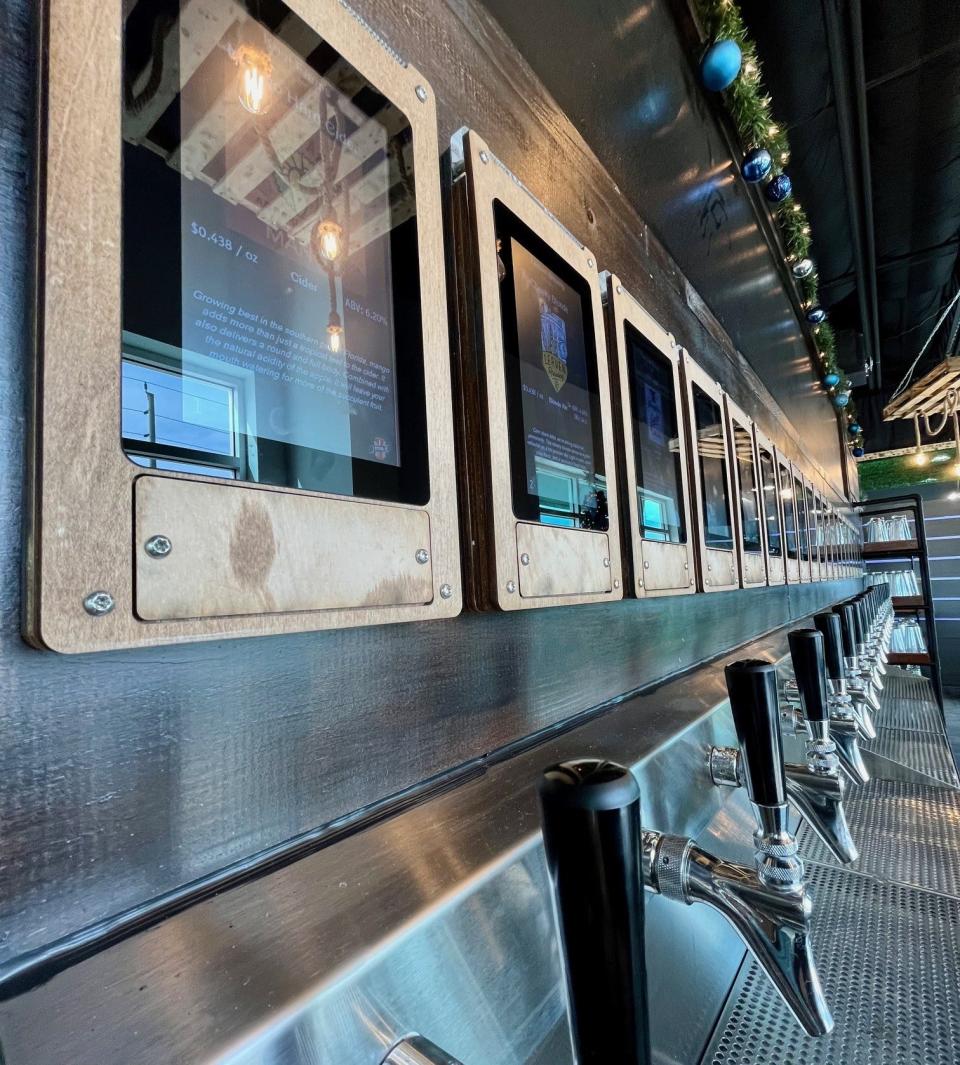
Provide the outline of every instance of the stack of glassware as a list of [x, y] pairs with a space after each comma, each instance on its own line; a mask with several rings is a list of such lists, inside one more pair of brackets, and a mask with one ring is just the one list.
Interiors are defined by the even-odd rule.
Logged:
[[898, 653], [925, 653], [927, 649], [920, 625], [916, 618], [908, 617], [900, 617], [895, 619], [890, 641], [890, 651]]
[[875, 516], [867, 519], [864, 524], [864, 538], [865, 542], [873, 543], [910, 540], [914, 539], [913, 526], [913, 520], [905, 514], [895, 514], [888, 516]]
[[871, 574], [871, 583], [886, 583], [889, 587], [891, 596], [904, 597], [917, 597], [921, 594], [916, 573], [912, 570], [902, 569], [896, 570], [877, 571]]

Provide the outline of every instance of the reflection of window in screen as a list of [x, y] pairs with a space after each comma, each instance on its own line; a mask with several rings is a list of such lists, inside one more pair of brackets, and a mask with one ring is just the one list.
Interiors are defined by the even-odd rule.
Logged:
[[755, 471], [751, 434], [734, 422], [733, 429], [735, 451], [737, 459], [738, 475], [740, 491], [740, 509], [742, 528], [743, 550], [750, 553], [758, 553], [762, 551]]
[[640, 532], [645, 539], [674, 543], [686, 543], [686, 532], [682, 492], [681, 443], [679, 433], [673, 367], [671, 361], [629, 323], [625, 323], [625, 334], [635, 458]]
[[800, 559], [804, 561], [809, 561], [810, 556], [808, 534], [809, 523], [807, 518], [805, 502], [805, 493], [799, 480], [794, 479], [794, 495], [797, 511], [797, 523]]
[[720, 407], [694, 383], [693, 388], [695, 429], [701, 484], [701, 500], [705, 543], [707, 548], [733, 550], [733, 542], [726, 476], [726, 461]]
[[766, 526], [767, 544], [769, 554], [774, 557], [780, 557], [782, 553], [781, 536], [779, 514], [777, 503], [777, 492], [774, 466], [771, 456], [761, 448], [759, 452], [760, 456], [761, 495]]
[[243, 475], [238, 446], [237, 389], [226, 382], [194, 376], [184, 376], [175, 370], [163, 368], [126, 353], [122, 362], [122, 434], [126, 451], [135, 463], [148, 468], [231, 478]]
[[787, 556], [794, 561], [798, 559], [798, 549], [795, 502], [791, 486], [791, 478], [785, 467], [780, 465], [779, 469], [780, 473], [781, 497], [783, 501], [784, 521], [784, 528]]

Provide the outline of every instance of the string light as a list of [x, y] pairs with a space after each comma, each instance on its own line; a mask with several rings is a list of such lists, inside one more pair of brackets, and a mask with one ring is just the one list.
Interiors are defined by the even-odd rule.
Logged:
[[265, 52], [248, 44], [244, 44], [235, 49], [233, 58], [238, 68], [238, 94], [239, 102], [247, 112], [256, 115], [262, 114], [266, 108], [267, 92], [269, 80], [272, 70], [272, 60]]

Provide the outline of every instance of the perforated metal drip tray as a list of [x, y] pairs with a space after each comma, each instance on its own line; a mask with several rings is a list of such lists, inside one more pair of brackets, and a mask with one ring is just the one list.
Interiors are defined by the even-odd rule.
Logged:
[[[892, 780], [874, 780], [865, 786], [848, 788], [845, 803], [848, 821], [860, 854], [858, 861], [846, 867], [881, 879], [960, 896], [960, 791]], [[829, 865], [837, 863], [806, 822], [801, 822], [796, 834], [805, 861]]]
[[758, 967], [751, 960], [742, 968], [701, 1065], [958, 1065], [960, 1053], [960, 900], [842, 870], [812, 865], [808, 879], [815, 896], [816, 922], [813, 935], [821, 977], [836, 1023], [832, 1035], [817, 1039], [805, 1035]]
[[943, 716], [935, 700], [928, 680], [891, 668], [885, 678], [881, 709], [873, 716], [877, 727], [899, 730], [929, 732], [944, 736]]

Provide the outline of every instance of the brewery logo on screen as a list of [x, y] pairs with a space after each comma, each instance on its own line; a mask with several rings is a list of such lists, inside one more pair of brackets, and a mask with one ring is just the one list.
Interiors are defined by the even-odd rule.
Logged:
[[549, 309], [546, 303], [542, 298], [539, 302], [542, 360], [544, 368], [555, 390], [559, 392], [567, 380], [568, 371], [567, 364], [568, 355], [565, 322], [561, 317]]
[[372, 439], [370, 449], [370, 453], [377, 461], [384, 461], [388, 458], [391, 449], [390, 444], [385, 438], [379, 436]]

